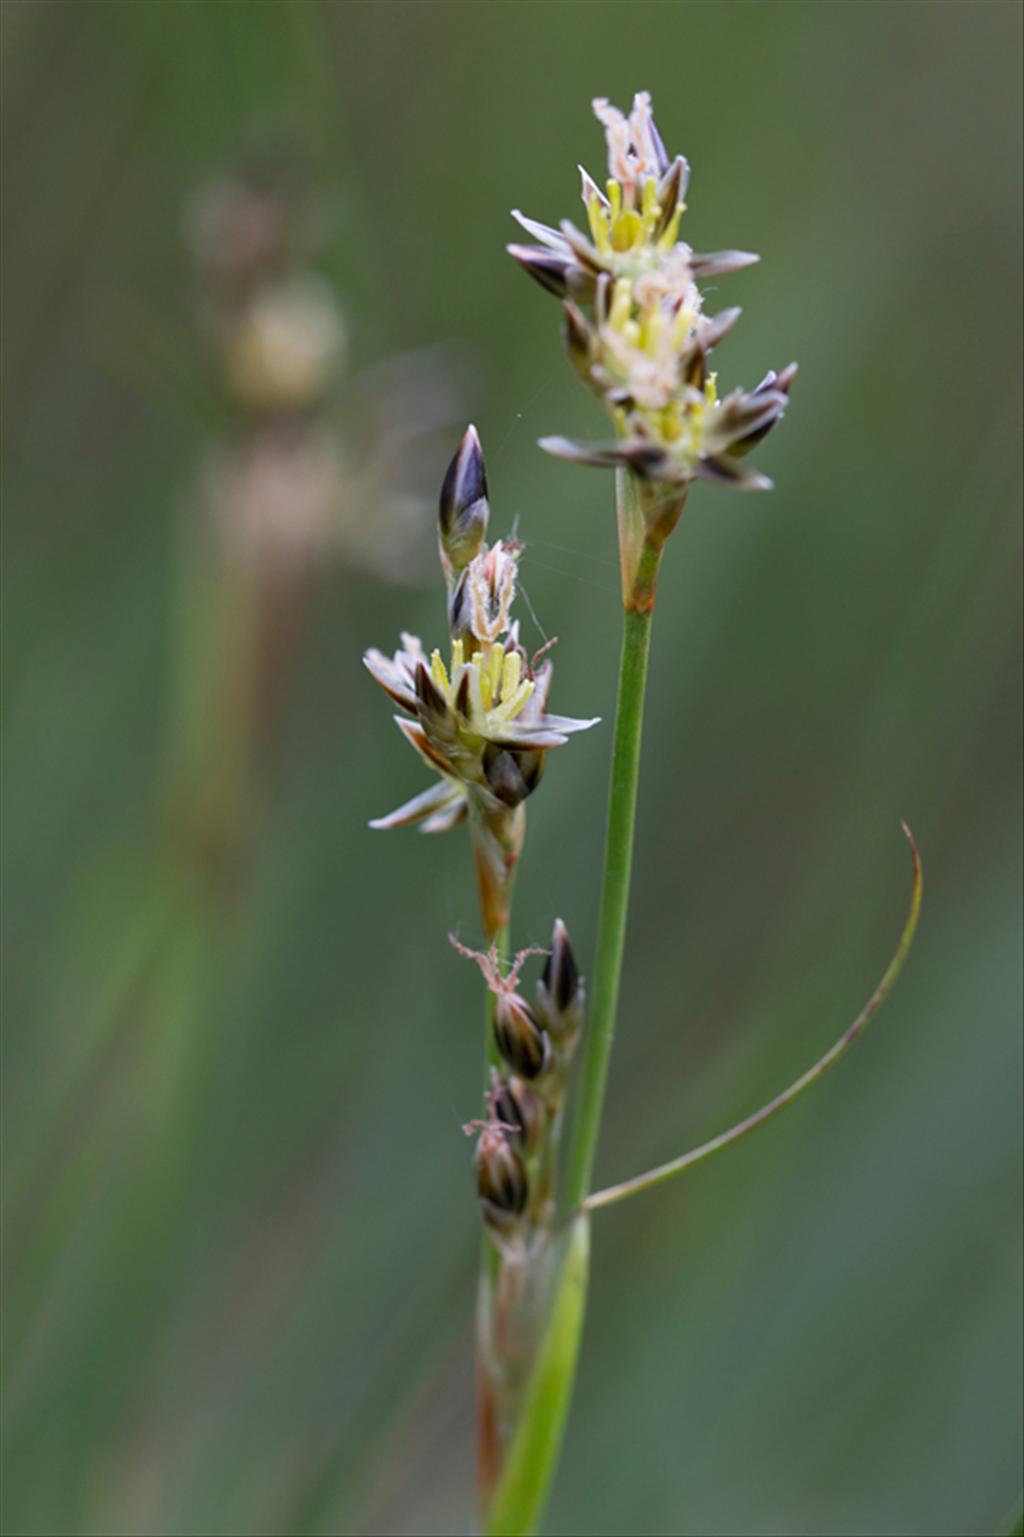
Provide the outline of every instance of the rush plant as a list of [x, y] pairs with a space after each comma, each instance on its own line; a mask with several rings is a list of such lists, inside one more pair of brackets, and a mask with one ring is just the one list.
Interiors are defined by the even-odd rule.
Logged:
[[[590, 1188], [608, 1076], [626, 933], [648, 658], [659, 567], [696, 479], [749, 491], [770, 489], [770, 480], [747, 465], [747, 454], [780, 421], [797, 368], [768, 373], [756, 388], [720, 394], [709, 355], [740, 316], [737, 308], [706, 315], [699, 282], [758, 260], [739, 250], [697, 255], [678, 235], [690, 169], [682, 156], [669, 158], [653, 121], [649, 96], [641, 92], [627, 117], [603, 99], [593, 103], [607, 140], [609, 174], [603, 187], [582, 171], [586, 233], [566, 219], [557, 228], [514, 214], [533, 243], [508, 247], [523, 269], [562, 301], [564, 343], [570, 362], [612, 419], [612, 437], [589, 445], [551, 436], [540, 445], [555, 456], [614, 470], [624, 623], [612, 752], [603, 880], [592, 989], [588, 998], [565, 925], [559, 920], [531, 999], [521, 981], [533, 950], [511, 953], [509, 922], [515, 869], [523, 850], [527, 799], [539, 785], [547, 753], [598, 722], [554, 715], [547, 710], [554, 666], [549, 655], [527, 656], [512, 612], [522, 545], [508, 538], [488, 545], [489, 499], [479, 438], [469, 427], [448, 471], [440, 498], [439, 538], [449, 629], [443, 653], [406, 634], [393, 658], [370, 650], [365, 665], [402, 711], [397, 725], [435, 777], [429, 789], [372, 826], [388, 828], [416, 821], [429, 833], [467, 823], [475, 861], [486, 950], [453, 945], [481, 968], [487, 991], [484, 1113], [464, 1127], [476, 1139], [475, 1172], [484, 1233], [477, 1318], [480, 1500], [483, 1527], [496, 1537], [535, 1531], [557, 1462], [576, 1369], [588, 1280], [590, 1222], [595, 1212], [680, 1174], [751, 1132], [798, 1097], [838, 1060], [876, 1012], [898, 976], [915, 931], [922, 892], [921, 858], [905, 824], [914, 869], [910, 909], [897, 949], [868, 1002], [834, 1045], [796, 1081], [753, 1114], [703, 1145], [604, 1190]], [[576, 1099], [570, 1134], [563, 1135], [570, 1088]]]

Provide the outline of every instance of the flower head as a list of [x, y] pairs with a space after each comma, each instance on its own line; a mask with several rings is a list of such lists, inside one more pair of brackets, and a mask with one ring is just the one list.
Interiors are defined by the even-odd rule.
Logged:
[[553, 671], [550, 659], [533, 669], [514, 625], [503, 639], [483, 640], [467, 655], [467, 643], [458, 638], [452, 643], [448, 665], [437, 648], [427, 657], [418, 638], [403, 633], [403, 645], [390, 659], [374, 648], [365, 653], [364, 662], [373, 677], [408, 714], [395, 718], [404, 736], [441, 778], [441, 784], [389, 815], [370, 824], [381, 829], [424, 819], [424, 831], [440, 831], [456, 824], [465, 815], [470, 791], [487, 806], [516, 806], [537, 787], [547, 750], [563, 745], [572, 733], [590, 728], [597, 721], [574, 719], [549, 713], [545, 708]]
[[[470, 428], [446, 477], [440, 516], [442, 559], [449, 582], [450, 643], [427, 654], [418, 638], [404, 633], [401, 646], [391, 658], [372, 647], [363, 659], [373, 677], [405, 713], [395, 718], [404, 736], [439, 777], [439, 783], [371, 826], [384, 829], [418, 820], [428, 832], [443, 831], [462, 820], [473, 805], [487, 816], [516, 809], [538, 785], [548, 750], [564, 745], [570, 735], [597, 723], [549, 713], [547, 706], [553, 671], [550, 659], [531, 661], [519, 638], [518, 623], [511, 618], [522, 546], [515, 540], [497, 541], [489, 547], [478, 535], [487, 496], [477, 434]], [[463, 534], [472, 527], [474, 553], [467, 561]]]
[[698, 280], [744, 267], [758, 259], [751, 253], [727, 250], [700, 256], [678, 237], [690, 169], [682, 155], [670, 160], [653, 120], [650, 96], [639, 92], [628, 117], [601, 97], [592, 106], [606, 133], [609, 175], [604, 192], [584, 170], [581, 185], [589, 236], [565, 220], [557, 230], [513, 213], [538, 245], [508, 247], [526, 271], [565, 301], [565, 343], [571, 361], [611, 414], [617, 434], [614, 442], [589, 445], [558, 438], [542, 439], [542, 446], [556, 455], [599, 466], [626, 465], [646, 481], [682, 491], [697, 476], [751, 489], [768, 487], [768, 479], [737, 462], [783, 414], [796, 365], [779, 375], [769, 374], [753, 393], [737, 390], [720, 399], [715, 375], [707, 370], [708, 355], [740, 316], [737, 308], [706, 317]]
[[488, 1119], [470, 1121], [462, 1127], [465, 1134], [478, 1136], [474, 1159], [478, 1193], [485, 1223], [498, 1243], [513, 1241], [522, 1225], [529, 1195], [529, 1185], [525, 1164], [520, 1150], [521, 1138], [519, 1125], [501, 1120], [493, 1102]]

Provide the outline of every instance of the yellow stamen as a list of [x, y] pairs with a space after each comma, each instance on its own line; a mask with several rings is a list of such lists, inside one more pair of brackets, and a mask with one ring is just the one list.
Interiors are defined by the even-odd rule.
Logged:
[[673, 401], [662, 411], [662, 430], [665, 440], [671, 442], [678, 440], [682, 433], [682, 404], [678, 401]]
[[632, 298], [631, 286], [628, 279], [621, 278], [616, 281], [613, 292], [613, 298], [609, 316], [609, 324], [616, 330], [623, 330], [630, 317]]
[[651, 307], [642, 317], [641, 332], [641, 344], [650, 355], [655, 355], [665, 330], [666, 318], [663, 309]]
[[439, 651], [435, 649], [431, 655], [431, 671], [434, 681], [446, 696], [450, 693], [449, 678]]
[[672, 333], [672, 344], [675, 349], [681, 348], [687, 338], [695, 319], [694, 311], [688, 306], [683, 305], [677, 313], [673, 322]]
[[492, 702], [496, 702], [499, 696], [502, 671], [504, 663], [504, 650], [500, 645], [492, 644], [486, 662], [490, 698]]
[[588, 218], [592, 237], [598, 250], [602, 254], [607, 254], [611, 248], [607, 212], [595, 192], [588, 201]]
[[505, 656], [502, 673], [501, 692], [502, 699], [506, 701], [514, 694], [519, 684], [521, 675], [521, 655], [516, 651], [511, 651]]
[[642, 200], [641, 204], [643, 219], [643, 237], [645, 244], [649, 241], [661, 215], [661, 209], [657, 199], [657, 186], [654, 178], [649, 178], [643, 183]]
[[523, 679], [518, 685], [510, 697], [503, 698], [502, 703], [491, 713], [501, 721], [511, 721], [520, 713], [533, 692], [535, 685], [533, 681], [528, 679]]

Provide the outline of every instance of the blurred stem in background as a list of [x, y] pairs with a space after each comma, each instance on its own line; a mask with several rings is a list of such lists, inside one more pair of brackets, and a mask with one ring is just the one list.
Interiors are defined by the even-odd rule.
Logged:
[[[212, 428], [179, 533], [180, 558], [175, 565], [169, 713], [159, 790], [156, 859], [121, 938], [113, 982], [100, 999], [92, 1030], [104, 1057], [130, 1028], [147, 1058], [140, 1084], [147, 1112], [134, 1194], [125, 1209], [129, 1235], [142, 1224], [161, 1234], [165, 1256], [176, 1241], [194, 1140], [190, 1121], [199, 1103], [211, 1004], [259, 820], [264, 777], [287, 699], [322, 552], [329, 548], [343, 481], [342, 465], [323, 426], [344, 357], [341, 317], [326, 283], [312, 272], [307, 212], [279, 166], [268, 164], [207, 185], [189, 209], [189, 228], [208, 378], [202, 398]], [[23, 1271], [34, 1295], [63, 1249], [69, 1189], [87, 1175], [87, 1162], [48, 1184], [46, 1167], [27, 1171], [22, 1205], [32, 1214]], [[7, 1348], [17, 1353], [33, 1321], [34, 1300], [27, 1290], [15, 1298]], [[97, 1090], [92, 1066], [73, 1091], [88, 1100]]]
[[[244, 157], [233, 171], [205, 184], [189, 203], [186, 220], [205, 379], [189, 378], [189, 402], [201, 405], [206, 439], [176, 539], [166, 731], [157, 801], [156, 857], [140, 877], [140, 891], [121, 928], [108, 983], [90, 1010], [93, 1056], [71, 1084], [59, 1120], [79, 1136], [101, 1103], [112, 1057], [140, 1043], [148, 1059], [141, 1078], [146, 1108], [141, 1210], [181, 1211], [177, 1193], [196, 1145], [189, 1126], [203, 1095], [203, 1067], [217, 986], [263, 817], [267, 777], [286, 716], [307, 630], [326, 568], [341, 561], [385, 579], [413, 579], [423, 547], [423, 500], [417, 488], [424, 448], [454, 413], [460, 358], [443, 351], [398, 355], [347, 379], [345, 325], [334, 292], [315, 266], [325, 229], [304, 181], [288, 154], [277, 148]], [[15, 1224], [23, 1234], [17, 1293], [10, 1299], [4, 1352], [18, 1356], [38, 1316], [38, 1298], [67, 1241], [67, 1225], [91, 1166], [86, 1157], [59, 1164], [53, 1145], [44, 1144], [40, 1158], [21, 1173]]]

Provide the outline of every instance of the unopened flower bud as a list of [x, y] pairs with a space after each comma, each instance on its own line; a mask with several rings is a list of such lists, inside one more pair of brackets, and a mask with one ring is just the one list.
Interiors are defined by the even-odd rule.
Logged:
[[467, 429], [446, 473], [440, 496], [439, 513], [439, 539], [442, 564], [449, 582], [467, 567], [484, 547], [489, 514], [486, 477], [481, 445], [475, 428], [471, 425]]
[[585, 989], [580, 977], [565, 925], [561, 919], [556, 919], [552, 939], [552, 944], [541, 979], [537, 986], [538, 1010], [540, 1021], [556, 1046], [564, 1047], [573, 1045], [582, 1026], [585, 1006]]
[[528, 1080], [534, 1080], [542, 1075], [550, 1061], [550, 1043], [533, 1010], [519, 994], [513, 992], [500, 994], [495, 1001], [494, 1022], [494, 1037], [500, 1053], [515, 1073]]
[[474, 1157], [478, 1191], [487, 1223], [499, 1233], [506, 1234], [517, 1225], [526, 1207], [528, 1196], [528, 1182], [522, 1158], [508, 1133], [495, 1125], [485, 1125], [480, 1133]]
[[491, 1070], [492, 1088], [488, 1097], [493, 1115], [497, 1121], [516, 1127], [519, 1144], [527, 1154], [537, 1152], [542, 1142], [547, 1123], [547, 1115], [542, 1099], [519, 1079], [503, 1080], [495, 1068]]
[[512, 751], [489, 743], [483, 754], [483, 768], [489, 786], [494, 795], [505, 805], [511, 808], [517, 806], [530, 795], [540, 781], [545, 755], [540, 751]]

